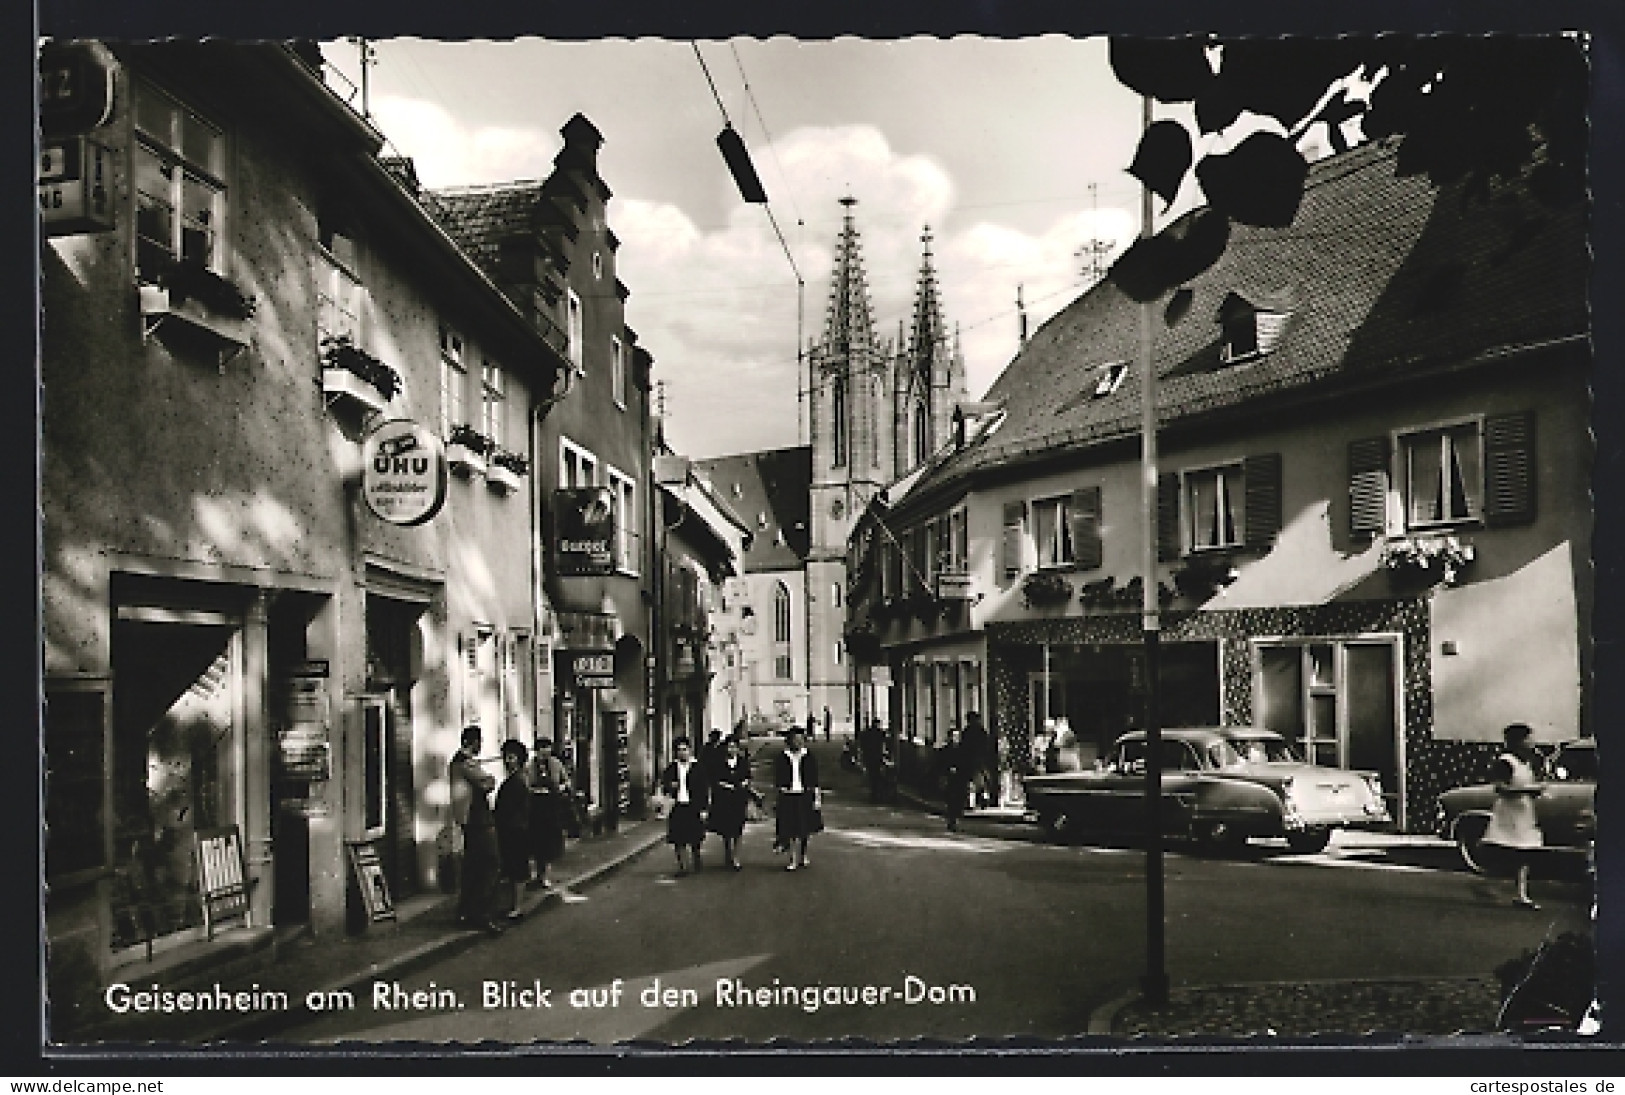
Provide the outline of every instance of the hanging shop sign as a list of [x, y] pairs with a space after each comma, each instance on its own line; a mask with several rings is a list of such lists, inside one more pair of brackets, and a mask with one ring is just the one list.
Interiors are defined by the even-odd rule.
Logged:
[[109, 185], [110, 155], [104, 147], [83, 137], [42, 141], [37, 186], [42, 235], [54, 236], [105, 231], [114, 227]]
[[577, 688], [588, 689], [612, 689], [616, 687], [614, 668], [614, 654], [606, 652], [573, 652], [570, 656], [571, 675]]
[[608, 487], [563, 488], [554, 492], [554, 553], [556, 573], [565, 576], [599, 576], [613, 573], [616, 532], [613, 494]]
[[106, 123], [111, 116], [114, 98], [112, 64], [105, 49], [82, 43], [65, 44], [47, 43], [39, 50], [39, 124], [48, 145], [52, 137], [81, 135]]
[[397, 419], [384, 422], [369, 432], [363, 444], [362, 492], [367, 505], [376, 516], [389, 523], [404, 526], [420, 525], [432, 519], [445, 503], [447, 489], [447, 470], [444, 450], [438, 437], [428, 428], [409, 420]]

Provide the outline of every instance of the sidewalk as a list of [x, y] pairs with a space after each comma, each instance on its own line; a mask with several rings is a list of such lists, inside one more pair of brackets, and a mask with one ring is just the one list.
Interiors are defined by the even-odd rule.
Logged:
[[[60, 1036], [64, 1047], [98, 1044], [104, 1046], [158, 1042], [196, 1044], [221, 1041], [256, 1041], [274, 1037], [277, 1029], [310, 1013], [302, 1006], [307, 994], [348, 990], [361, 997], [375, 980], [392, 980], [491, 939], [485, 933], [456, 925], [455, 896], [436, 892], [405, 900], [397, 907], [397, 922], [374, 924], [365, 934], [282, 938], [245, 958], [177, 983], [159, 982], [162, 990], [210, 990], [217, 981], [228, 992], [257, 991], [286, 993], [292, 1005], [287, 1012], [242, 1013], [210, 1011], [179, 1014], [115, 1015]], [[527, 888], [521, 896], [521, 909], [528, 917], [549, 906], [568, 901], [575, 891], [603, 878], [664, 840], [664, 823], [652, 820], [624, 821], [617, 832], [570, 841], [563, 859], [554, 865], [552, 889]], [[155, 979], [137, 965], [120, 972], [136, 991], [150, 989]]]

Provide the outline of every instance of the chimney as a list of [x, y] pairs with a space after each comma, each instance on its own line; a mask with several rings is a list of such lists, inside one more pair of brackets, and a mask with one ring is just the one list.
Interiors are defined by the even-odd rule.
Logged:
[[1019, 324], [1019, 348], [1023, 348], [1027, 345], [1029, 336], [1028, 329], [1028, 319], [1023, 298], [1023, 286], [1018, 283], [1016, 302]]

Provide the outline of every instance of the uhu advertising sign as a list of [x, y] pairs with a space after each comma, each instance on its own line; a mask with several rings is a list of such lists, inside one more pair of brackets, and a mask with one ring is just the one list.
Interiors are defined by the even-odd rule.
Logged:
[[554, 495], [554, 554], [557, 574], [564, 576], [607, 575], [614, 571], [614, 545], [616, 533], [613, 495], [607, 487], [559, 489]]
[[420, 525], [432, 519], [444, 504], [447, 490], [447, 474], [445, 456], [438, 437], [423, 425], [407, 420], [393, 420], [382, 423], [369, 433], [363, 446], [362, 492], [367, 505], [376, 516], [389, 523], [404, 526]]

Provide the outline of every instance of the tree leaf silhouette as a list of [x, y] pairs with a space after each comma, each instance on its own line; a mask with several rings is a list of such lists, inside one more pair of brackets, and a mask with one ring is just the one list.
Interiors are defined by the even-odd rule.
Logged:
[[1286, 227], [1291, 224], [1301, 201], [1309, 164], [1289, 140], [1277, 134], [1258, 131], [1251, 135], [1229, 153], [1207, 155], [1196, 166], [1196, 175], [1211, 205], [1235, 221], [1257, 227]]
[[1156, 39], [1145, 38], [1112, 38], [1108, 48], [1110, 63], [1119, 81], [1136, 92], [1164, 103], [1185, 102], [1195, 100], [1213, 82], [1213, 73], [1206, 56], [1206, 42], [1200, 38]]
[[1193, 156], [1190, 139], [1184, 127], [1177, 122], [1165, 120], [1154, 123], [1143, 134], [1128, 172], [1168, 204], [1172, 204], [1192, 163]]

